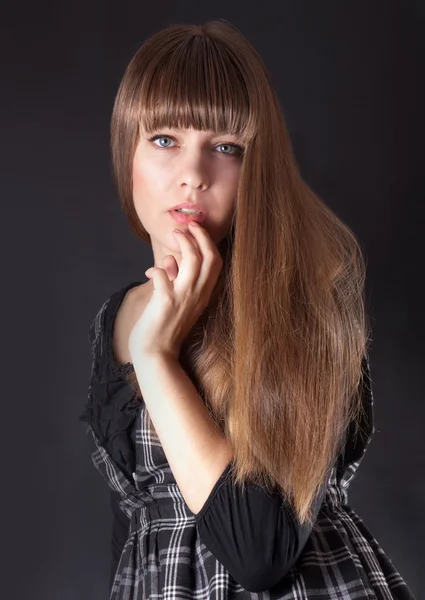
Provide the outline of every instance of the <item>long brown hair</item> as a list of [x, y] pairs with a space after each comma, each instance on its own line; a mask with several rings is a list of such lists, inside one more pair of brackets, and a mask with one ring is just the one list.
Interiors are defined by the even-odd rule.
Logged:
[[[231, 471], [234, 483], [248, 482], [281, 492], [294, 510], [300, 524], [311, 523], [311, 506], [344, 444], [350, 420], [358, 425], [363, 410], [361, 392], [361, 361], [367, 350], [370, 328], [364, 305], [365, 264], [361, 248], [353, 233], [301, 178], [271, 79], [258, 53], [235, 27], [222, 19], [201, 25], [172, 25], [148, 38], [132, 58], [121, 81], [115, 101], [111, 123], [111, 144], [113, 171], [121, 204], [134, 235], [150, 245], [150, 238], [135, 212], [132, 193], [132, 163], [141, 128], [151, 133], [165, 127], [190, 128], [240, 134], [245, 146], [231, 231], [219, 246], [224, 262], [213, 296], [183, 350], [194, 382], [217, 427], [231, 443], [234, 454]], [[138, 389], [135, 372], [128, 379]]]

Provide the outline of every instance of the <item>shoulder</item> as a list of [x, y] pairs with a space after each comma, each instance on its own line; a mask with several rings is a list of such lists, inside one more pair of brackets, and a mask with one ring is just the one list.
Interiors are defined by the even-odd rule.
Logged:
[[111, 340], [115, 361], [119, 364], [125, 364], [131, 362], [131, 359], [128, 348], [128, 341], [131, 330], [134, 324], [134, 320], [136, 312], [134, 308], [138, 305], [141, 292], [140, 285], [129, 289], [122, 294], [114, 304], [109, 321], [111, 332]]
[[114, 327], [118, 314], [120, 314], [120, 323], [123, 319], [123, 315], [129, 314], [129, 307], [133, 306], [140, 294], [140, 290], [143, 284], [142, 282], [138, 281], [129, 283], [108, 297], [103, 301], [101, 305], [97, 310], [94, 317], [91, 322], [89, 330], [89, 338], [92, 348], [101, 341], [104, 337], [112, 336]]
[[131, 358], [128, 347], [128, 342], [131, 331], [144, 309], [149, 299], [150, 295], [151, 282], [141, 283], [139, 281], [137, 285], [128, 286], [119, 292], [118, 297], [114, 299], [110, 308], [110, 314], [108, 319], [113, 358], [115, 363], [122, 364], [126, 364], [131, 363]]

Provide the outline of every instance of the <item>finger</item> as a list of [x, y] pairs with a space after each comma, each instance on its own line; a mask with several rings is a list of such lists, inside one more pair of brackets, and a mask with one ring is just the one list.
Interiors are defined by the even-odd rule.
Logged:
[[181, 248], [182, 258], [179, 268], [179, 272], [174, 284], [178, 287], [185, 287], [189, 285], [194, 286], [198, 277], [199, 271], [201, 266], [202, 258], [200, 250], [194, 237], [187, 233], [181, 231], [179, 232], [173, 232], [175, 238], [178, 242]]
[[207, 230], [198, 223], [194, 225], [194, 221], [190, 221], [190, 230], [196, 241], [202, 255], [202, 262], [198, 279], [199, 285], [204, 286], [207, 282], [211, 282], [211, 293], [214, 288], [223, 264], [223, 260], [215, 243], [212, 239]]
[[145, 271], [145, 276], [152, 280], [153, 284], [154, 291], [157, 290], [161, 290], [165, 292], [170, 292], [172, 288], [172, 285], [167, 274], [165, 270], [159, 267], [151, 267]]
[[163, 262], [163, 268], [166, 272], [170, 280], [170, 281], [174, 281], [178, 274], [179, 270], [177, 262], [173, 255], [168, 255], [164, 257]]

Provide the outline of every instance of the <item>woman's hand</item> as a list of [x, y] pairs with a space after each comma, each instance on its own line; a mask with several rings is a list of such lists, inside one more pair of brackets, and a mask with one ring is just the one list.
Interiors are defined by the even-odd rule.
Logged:
[[189, 225], [190, 234], [182, 232], [173, 234], [181, 246], [182, 258], [179, 268], [173, 256], [167, 255], [163, 262], [164, 268], [151, 267], [145, 273], [153, 282], [153, 293], [141, 316], [130, 332], [128, 345], [133, 364], [142, 355], [161, 354], [178, 360], [181, 347], [183, 342], [207, 306], [217, 282], [224, 261], [206, 229], [192, 220]]

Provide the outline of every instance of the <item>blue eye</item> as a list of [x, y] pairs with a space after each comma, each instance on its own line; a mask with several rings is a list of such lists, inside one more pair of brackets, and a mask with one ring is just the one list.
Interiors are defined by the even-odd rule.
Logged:
[[235, 149], [236, 149], [236, 154], [235, 152], [231, 154], [230, 154], [226, 152], [222, 152], [220, 153], [227, 154], [228, 154], [232, 156], [235, 154], [239, 155], [243, 154], [244, 150], [245, 149], [241, 146], [236, 144], [230, 143], [222, 143], [224, 144], [220, 144], [216, 147], [223, 147], [227, 146], [232, 147]]
[[[169, 136], [163, 135], [156, 135], [149, 139], [150, 142], [153, 142], [158, 139], [165, 139], [163, 138], [173, 139]], [[159, 146], [155, 144], [156, 147], [160, 149], [164, 148], [164, 146]]]
[[[244, 148], [240, 145], [232, 143], [221, 143], [216, 146], [216, 148], [224, 147], [228, 146], [235, 149], [235, 152], [230, 153], [228, 152], [218, 152], [222, 154], [233, 157], [234, 156], [241, 156], [244, 152]], [[173, 137], [167, 135], [157, 134], [147, 140], [150, 142], [154, 142], [159, 139], [167, 139], [175, 141]], [[155, 148], [159, 150], [166, 150], [173, 147], [171, 146], [165, 146], [154, 144]]]

